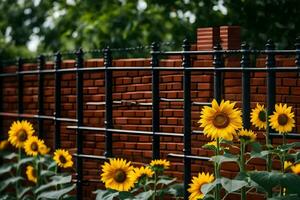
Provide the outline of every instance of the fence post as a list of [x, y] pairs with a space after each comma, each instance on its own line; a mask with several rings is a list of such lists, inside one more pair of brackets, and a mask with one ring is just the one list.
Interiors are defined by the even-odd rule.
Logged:
[[[273, 71], [268, 70], [267, 75], [267, 117], [266, 115], [267, 123], [267, 137], [266, 135], [267, 143], [270, 144], [271, 142], [271, 138], [272, 140], [270, 133], [274, 131], [269, 127], [269, 121], [268, 119], [269, 117], [272, 113], [274, 109], [276, 98], [276, 87], [275, 89], [276, 81], [275, 72]], [[275, 56], [274, 52], [272, 52], [275, 48], [275, 46], [272, 40], [268, 40], [267, 44], [265, 45], [266, 49], [266, 63], [265, 61], [266, 68], [271, 69], [275, 67]]]
[[[112, 58], [111, 51], [109, 47], [104, 48], [104, 57], [105, 77], [105, 129], [109, 129], [113, 127], [113, 122], [112, 118], [113, 116], [112, 97], [113, 89], [112, 80], [113, 82], [112, 75], [112, 70], [107, 68], [112, 66]], [[112, 134], [109, 130], [105, 130], [105, 154], [103, 154], [107, 157], [112, 157], [113, 154], [112, 149]]]
[[[184, 155], [184, 200], [188, 200], [189, 196], [188, 187], [189, 189], [189, 184], [191, 180], [191, 162], [190, 158], [187, 157], [187, 155], [191, 155], [191, 96], [190, 92], [191, 82], [191, 73], [188, 69], [184, 69], [183, 83], [184, 101], [184, 136], [183, 141], [184, 139], [184, 147], [183, 151]], [[186, 68], [191, 67], [190, 58], [189, 52], [185, 52], [190, 50], [190, 45], [187, 39], [186, 38], [183, 42], [182, 68]]]
[[[23, 71], [23, 60], [20, 56], [17, 60], [17, 77], [18, 87], [17, 85], [18, 89], [18, 114], [23, 114], [24, 110], [23, 103], [23, 86], [24, 88], [23, 79], [23, 75], [20, 73], [18, 73]], [[22, 120], [22, 117], [19, 116], [18, 119], [21, 120]]]
[[61, 145], [60, 138], [60, 133], [61, 123], [58, 119], [60, 116], [61, 118], [61, 75], [58, 71], [61, 67], [62, 61], [60, 52], [57, 52], [55, 55], [54, 67], [55, 71], [55, 109], [54, 116], [55, 134], [54, 145], [55, 149], [59, 149]]
[[[0, 81], [0, 98], [1, 96], [0, 101], [0, 112], [3, 112], [4, 110], [3, 99], [4, 95], [4, 91], [3, 86], [4, 88], [3, 81], [4, 83], [3, 78], [1, 78]], [[3, 130], [4, 127], [2, 126], [4, 125], [3, 120], [4, 118], [1, 114], [0, 117], [0, 126]], [[3, 64], [0, 56], [0, 74], [3, 73]], [[0, 139], [0, 140], [4, 140], [5, 139], [5, 135], [3, 134], [1, 134]]]
[[[222, 87], [223, 87], [222, 77], [222, 73], [219, 71], [215, 70], [214, 73], [214, 97], [218, 103], [220, 103], [223, 95], [223, 91]], [[219, 68], [224, 66], [222, 58], [222, 53], [218, 51], [222, 50], [220, 43], [217, 43], [216, 47], [215, 45], [214, 47], [213, 60], [213, 64], [214, 68]]]
[[[243, 119], [243, 124], [244, 128], [249, 129], [250, 127], [250, 72], [248, 71], [243, 70], [242, 73], [242, 99]], [[241, 50], [242, 54], [241, 61], [240, 63], [242, 68], [244, 69], [248, 67], [250, 63], [249, 45], [247, 43], [243, 43], [241, 46]]]
[[[76, 76], [76, 99], [77, 97], [76, 104], [76, 110], [77, 126], [79, 127], [83, 125], [83, 73], [79, 70], [84, 67], [83, 66], [84, 62], [83, 61], [83, 53], [82, 49], [79, 49], [76, 53], [76, 69], [77, 67]], [[81, 200], [83, 198], [82, 195], [82, 176], [83, 178], [82, 171], [82, 159], [81, 155], [76, 157], [77, 182], [77, 190], [76, 188], [77, 196], [77, 200]], [[76, 139], [77, 153], [79, 155], [83, 153], [83, 143], [82, 130], [80, 129], [76, 129], [76, 133], [77, 135]]]
[[39, 138], [43, 138], [44, 134], [42, 133], [44, 132], [43, 127], [43, 120], [40, 116], [44, 114], [44, 76], [41, 72], [41, 70], [44, 70], [45, 61], [45, 57], [42, 55], [41, 54], [38, 58], [38, 64], [37, 68], [39, 72], [38, 75], [38, 113], [37, 111], [39, 118], [38, 116], [38, 136]]
[[[160, 138], [159, 136], [154, 134], [155, 132], [159, 132], [160, 128], [160, 116], [159, 107], [160, 99], [159, 94], [160, 90], [159, 85], [159, 77], [160, 73], [158, 69], [152, 69], [152, 129], [153, 133], [152, 142], [152, 159], [158, 159], [160, 156]], [[153, 42], [151, 46], [152, 49], [151, 54], [151, 66], [154, 67], [158, 67], [159, 65], [159, 61], [157, 53], [159, 50], [159, 45], [155, 42]]]
[[298, 76], [300, 76], [300, 37], [299, 35], [296, 39], [295, 47], [296, 49], [295, 63], [297, 68], [299, 69], [298, 72]]
[[[269, 52], [274, 50], [275, 46], [272, 40], [268, 40], [267, 44], [265, 45], [266, 49], [266, 60], [265, 64], [267, 69], [268, 69], [267, 74], [267, 112], [266, 117], [267, 121], [266, 138], [266, 144], [268, 145], [272, 143], [272, 138], [270, 134], [272, 132], [274, 132], [269, 125], [269, 117], [274, 109], [276, 99], [276, 87], [275, 89], [276, 83], [275, 73], [276, 72], [268, 70], [275, 67], [275, 56], [274, 52]], [[267, 165], [267, 170], [271, 172], [272, 167], [270, 164]], [[267, 159], [269, 159], [267, 163], [272, 163], [271, 159], [272, 159], [270, 155], [268, 155]]]

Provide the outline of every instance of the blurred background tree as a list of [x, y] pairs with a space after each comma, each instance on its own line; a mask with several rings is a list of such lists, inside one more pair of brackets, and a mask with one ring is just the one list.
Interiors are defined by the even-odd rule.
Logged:
[[279, 48], [293, 48], [300, 22], [299, 14], [300, 0], [174, 0], [170, 1], [162, 0], [53, 0], [1, 0], [0, 5], [0, 59], [13, 58], [18, 55], [23, 56], [35, 55], [41, 52], [54, 52], [58, 50], [72, 50], [79, 47], [86, 49], [102, 48], [108, 44], [113, 47], [129, 47], [149, 44], [153, 41], [171, 41], [180, 45], [184, 37], [189, 37], [192, 41], [196, 41], [196, 28], [203, 27], [226, 25], [240, 25], [242, 29], [242, 38], [257, 48], [263, 48], [268, 37], [274, 40]]

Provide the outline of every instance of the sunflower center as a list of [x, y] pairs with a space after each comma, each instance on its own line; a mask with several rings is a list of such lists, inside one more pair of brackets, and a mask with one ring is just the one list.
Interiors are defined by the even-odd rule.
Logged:
[[278, 117], [278, 121], [279, 125], [283, 126], [287, 124], [288, 120], [288, 116], [285, 114], [280, 114]]
[[266, 122], [266, 112], [262, 110], [262, 111], [259, 112], [258, 117], [260, 121], [265, 122]]
[[223, 113], [217, 113], [214, 118], [213, 121], [214, 126], [218, 128], [223, 128], [227, 127], [229, 123], [229, 119], [227, 115]]
[[27, 139], [27, 135], [25, 130], [21, 129], [18, 133], [18, 140], [22, 142], [26, 141]]
[[30, 147], [31, 147], [31, 150], [34, 151], [38, 151], [38, 144], [35, 142], [33, 142]]
[[31, 173], [32, 177], [36, 178], [36, 170], [34, 169], [32, 169]]
[[122, 170], [118, 170], [115, 172], [114, 179], [116, 182], [121, 183], [125, 181], [126, 179], [126, 173]]
[[64, 164], [68, 161], [66, 159], [62, 154], [59, 158], [59, 159], [62, 164]]

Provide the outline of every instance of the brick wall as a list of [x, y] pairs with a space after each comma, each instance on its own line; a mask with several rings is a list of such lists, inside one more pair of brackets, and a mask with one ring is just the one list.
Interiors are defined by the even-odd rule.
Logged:
[[[113, 99], [143, 102], [151, 102], [151, 72], [135, 70], [137, 71], [113, 71]], [[104, 102], [104, 72], [84, 72], [84, 126], [104, 127], [105, 110], [103, 105], [88, 105], [88, 102]], [[148, 136], [138, 136], [113, 134], [113, 152], [116, 157], [123, 157], [138, 164], [147, 163], [151, 160], [152, 138]], [[114, 128], [130, 130], [142, 130], [151, 131], [152, 110], [149, 106], [113, 105]], [[197, 43], [193, 45], [194, 49], [201, 50], [210, 50], [216, 42], [220, 41], [224, 49], [238, 49], [240, 45], [240, 27], [221, 26], [212, 28], [197, 28]], [[285, 102], [294, 107], [297, 126], [295, 131], [300, 130], [300, 100], [300, 80], [297, 73], [277, 73], [276, 102]], [[183, 133], [183, 102], [160, 102], [161, 132], [168, 132]], [[209, 72], [192, 72], [191, 96], [193, 101], [210, 102], [213, 97], [213, 74]], [[76, 118], [76, 104], [75, 73], [62, 74], [62, 97], [61, 101], [62, 117]], [[163, 71], [160, 78], [160, 98], [183, 98], [182, 77], [182, 72]], [[37, 75], [24, 76], [24, 113], [37, 114]], [[241, 72], [226, 72], [224, 76], [224, 98], [229, 100], [236, 101], [241, 105]], [[4, 112], [17, 112], [17, 79], [13, 77], [3, 78], [3, 92]], [[266, 72], [251, 73], [251, 108], [255, 106], [256, 102], [262, 103], [266, 102]], [[84, 154], [103, 155], [104, 151], [104, 133], [84, 131]], [[54, 75], [45, 75], [45, 90], [44, 99], [45, 115], [54, 115]], [[165, 137], [161, 138], [161, 157], [166, 158], [168, 153], [182, 153], [183, 147], [182, 138]], [[76, 132], [65, 127], [74, 123], [62, 123], [61, 134], [62, 147], [75, 152]], [[95, 179], [100, 180], [100, 167], [103, 162], [99, 161], [84, 159], [84, 179]], [[202, 135], [192, 135], [192, 154], [202, 156], [211, 156], [212, 152], [200, 147], [209, 140]], [[119, 59], [113, 61], [113, 66], [150, 66], [150, 58], [140, 58], [136, 59]], [[177, 177], [182, 181], [183, 173], [183, 163], [181, 159], [170, 158], [172, 165], [169, 174]], [[54, 130], [53, 121], [44, 120], [45, 139], [48, 146], [53, 146]], [[201, 171], [213, 171], [212, 164], [205, 161], [192, 161], [192, 170], [194, 175]], [[205, 67], [212, 66], [212, 56], [198, 56], [193, 58], [192, 63], [193, 67]], [[201, 130], [198, 124], [201, 108], [200, 106], [192, 106], [192, 130]], [[233, 163], [225, 163], [222, 168], [222, 173], [228, 177], [234, 177], [239, 167]], [[174, 67], [181, 66], [181, 58], [171, 57], [160, 61], [160, 66]], [[90, 183], [85, 185], [84, 195], [86, 199], [93, 199], [91, 192], [103, 185], [99, 183]], [[276, 66], [295, 66], [293, 58], [280, 56], [276, 58]], [[103, 66], [103, 59], [91, 59], [85, 61], [85, 67], [96, 67]], [[240, 58], [236, 57], [227, 57], [224, 62], [226, 67], [239, 66]], [[259, 159], [249, 164], [249, 169], [264, 169], [264, 163]], [[15, 118], [5, 117], [3, 132], [7, 133], [9, 125]], [[64, 60], [61, 68], [74, 68], [74, 60]], [[252, 64], [262, 68], [265, 63], [265, 58], [259, 58]], [[16, 66], [5, 66], [4, 72], [16, 72]], [[36, 69], [36, 64], [24, 64], [24, 70]], [[49, 69], [53, 68], [53, 63], [47, 61], [46, 68]], [[259, 139], [263, 142], [264, 136], [259, 132]], [[280, 142], [279, 138], [274, 140], [275, 144]], [[36, 120], [30, 120], [36, 125]]]

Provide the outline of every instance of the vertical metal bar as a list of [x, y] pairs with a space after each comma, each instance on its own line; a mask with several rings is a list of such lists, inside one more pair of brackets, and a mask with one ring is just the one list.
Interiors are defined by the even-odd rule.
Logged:
[[55, 149], [56, 149], [60, 148], [61, 144], [60, 139], [60, 133], [61, 123], [57, 118], [61, 117], [61, 79], [61, 75], [57, 70], [59, 70], [61, 67], [62, 60], [60, 51], [55, 55], [55, 60], [54, 69], [56, 70], [55, 72], [55, 110], [54, 114], [55, 120], [54, 119], [55, 130], [55, 134], [54, 145]]
[[[243, 71], [242, 74], [242, 99], [243, 119], [243, 124], [244, 128], [249, 129], [250, 127], [250, 72], [248, 71]], [[242, 54], [241, 61], [240, 63], [242, 68], [246, 68], [249, 66], [250, 62], [249, 46], [247, 43], [243, 43], [241, 46], [241, 50]]]
[[[219, 71], [214, 71], [214, 97], [220, 104], [223, 95], [222, 94], [222, 86], [223, 88], [222, 79], [222, 73]], [[222, 53], [218, 51], [223, 49], [219, 43], [214, 47], [215, 52], [213, 54], [213, 65], [216, 69], [217, 68], [223, 67]]]
[[[83, 124], [83, 73], [78, 69], [83, 68], [84, 61], [83, 63], [83, 53], [82, 49], [79, 49], [76, 53], [76, 69], [77, 67], [76, 75], [76, 100], [77, 98], [76, 104], [76, 108], [77, 126], [82, 126]], [[76, 157], [76, 161], [77, 167], [76, 165], [77, 171], [77, 190], [76, 188], [77, 194], [77, 200], [81, 200], [83, 198], [82, 195], [82, 177], [83, 179], [82, 170], [83, 172], [82, 158], [78, 156]], [[82, 154], [83, 152], [83, 143], [82, 130], [78, 129], [76, 131], [77, 136], [76, 140], [77, 150], [77, 154]]]
[[[187, 158], [186, 155], [190, 155], [191, 153], [191, 96], [190, 92], [191, 88], [191, 72], [188, 70], [184, 70], [183, 79], [184, 104], [184, 139], [183, 137], [184, 143], [184, 147], [183, 152], [185, 156], [184, 159], [184, 200], [188, 200], [189, 196], [188, 187], [189, 189], [189, 184], [191, 180], [191, 162], [190, 158]], [[190, 55], [187, 51], [191, 50], [190, 49], [190, 45], [187, 39], [186, 38], [183, 42], [183, 46], [182, 65], [184, 68], [190, 67], [191, 63], [190, 62]]]
[[[24, 88], [23, 79], [23, 75], [19, 73], [18, 72], [21, 72], [23, 69], [23, 60], [22, 58], [18, 58], [17, 60], [17, 77], [18, 87], [17, 85], [18, 89], [18, 113], [21, 114], [24, 112], [23, 101], [23, 96], [24, 98], [23, 91], [23, 86]], [[20, 120], [22, 120], [22, 118], [20, 117], [17, 118]]]
[[296, 51], [295, 62], [296, 66], [298, 69], [298, 76], [300, 76], [300, 36], [296, 38], [296, 42], [295, 45]]
[[[45, 61], [45, 57], [42, 55], [41, 54], [38, 58], [38, 64], [37, 68], [39, 72], [38, 75], [38, 115], [43, 115], [44, 113], [44, 75], [39, 71], [44, 69]], [[38, 134], [39, 138], [43, 138], [44, 134], [42, 133], [44, 132], [43, 127], [43, 119], [39, 117], [38, 120]]]
[[[108, 47], [104, 49], [104, 57], [105, 77], [105, 103], [106, 101], [105, 108], [105, 126], [108, 130], [108, 128], [113, 128], [113, 119], [112, 121], [113, 116], [112, 97], [113, 90], [112, 75], [112, 71], [107, 68], [112, 66], [112, 58], [111, 51], [109, 47]], [[113, 152], [112, 151], [112, 133], [108, 131], [105, 131], [105, 154], [103, 154], [107, 157], [112, 157]]]
[[[0, 81], [0, 112], [3, 112], [4, 110], [3, 100], [4, 94], [3, 88], [4, 86], [3, 81], [4, 83], [3, 78], [1, 78]], [[4, 128], [3, 127], [4, 123], [3, 122], [3, 118], [4, 120], [3, 116], [0, 116], [0, 127]], [[1, 60], [0, 61], [0, 74], [3, 73], [4, 69], [3, 71], [3, 64]], [[1, 134], [0, 136], [0, 140], [3, 140], [5, 138], [4, 134]]]
[[[266, 116], [267, 122], [267, 134], [266, 139], [268, 144], [272, 143], [271, 142], [271, 135], [268, 134], [271, 132], [273, 132], [269, 125], [269, 121], [268, 119], [269, 117], [272, 113], [274, 109], [276, 98], [276, 76], [274, 71], [268, 71], [267, 78], [267, 118]], [[272, 52], [267, 52], [266, 56], [266, 60], [265, 64], [267, 68], [274, 68], [276, 63], [275, 62], [275, 54]], [[274, 50], [275, 48], [275, 46], [272, 40], [268, 40], [267, 44], [265, 46], [267, 51], [270, 50]]]
[[[152, 69], [152, 129], [153, 133], [155, 132], [159, 132], [160, 128], [160, 122], [159, 103], [160, 105], [159, 98], [159, 94], [160, 90], [159, 85], [159, 74], [160, 76], [159, 70], [155, 69]], [[156, 135], [153, 134], [152, 141], [152, 159], [156, 159], [160, 158], [160, 136]], [[155, 67], [159, 66], [158, 54], [151, 53], [152, 56], [151, 61], [151, 67]], [[156, 52], [159, 51], [159, 47], [157, 43], [153, 42], [151, 48], [152, 46], [152, 52]]]

